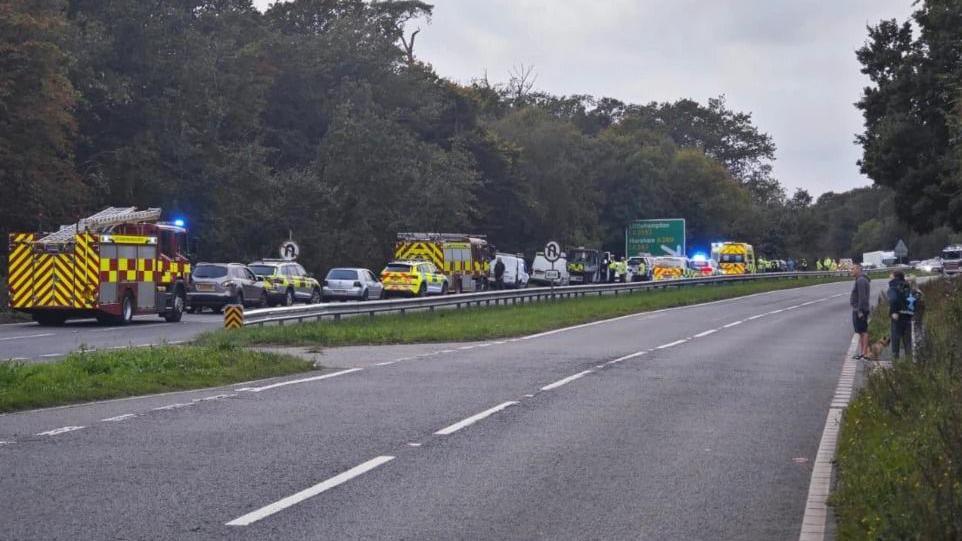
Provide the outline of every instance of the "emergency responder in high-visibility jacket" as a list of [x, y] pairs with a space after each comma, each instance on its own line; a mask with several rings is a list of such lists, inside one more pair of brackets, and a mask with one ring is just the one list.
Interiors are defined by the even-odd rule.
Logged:
[[628, 265], [626, 260], [623, 255], [618, 262], [618, 276], [617, 281], [623, 282], [627, 282]]
[[832, 270], [832, 262], [831, 258], [827, 257], [823, 260], [823, 269], [826, 270]]
[[613, 257], [607, 267], [607, 274], [609, 282], [613, 282], [617, 280], [618, 268], [618, 261], [615, 259]]
[[817, 259], [816, 262], [816, 267], [818, 271], [822, 271], [823, 269], [823, 264], [821, 259]]
[[641, 259], [638, 265], [638, 270], [637, 272], [641, 280], [645, 280], [647, 277], [647, 269], [646, 264], [644, 259]]

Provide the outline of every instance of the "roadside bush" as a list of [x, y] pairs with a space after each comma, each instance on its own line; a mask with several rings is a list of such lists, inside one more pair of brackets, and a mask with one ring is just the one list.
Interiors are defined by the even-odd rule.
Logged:
[[895, 361], [892, 369], [874, 371], [844, 415], [837, 460], [839, 473], [837, 489], [831, 500], [838, 518], [839, 539], [962, 539], [962, 349], [962, 280], [937, 280], [923, 286], [926, 309], [923, 322], [924, 331], [914, 360]]

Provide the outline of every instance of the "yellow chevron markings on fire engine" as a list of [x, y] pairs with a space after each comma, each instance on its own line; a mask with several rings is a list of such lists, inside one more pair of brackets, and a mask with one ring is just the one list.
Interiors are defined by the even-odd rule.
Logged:
[[74, 286], [74, 278], [73, 263], [70, 254], [58, 254], [53, 256], [54, 265], [53, 286], [53, 293], [54, 301], [57, 305], [66, 307], [73, 306]]
[[54, 256], [49, 254], [40, 254], [36, 256], [36, 270], [34, 280], [34, 294], [31, 305], [46, 305], [51, 304], [53, 297]]
[[403, 242], [400, 247], [396, 250], [395, 259], [402, 260], [425, 260], [430, 261], [436, 265], [439, 269], [445, 267], [444, 255], [441, 249], [436, 243], [428, 242]]
[[76, 236], [74, 255], [75, 263], [75, 293], [74, 306], [78, 308], [93, 308], [96, 301], [96, 297], [99, 280], [99, 255], [93, 248], [94, 239], [90, 234], [85, 232]]
[[243, 308], [241, 305], [226, 305], [224, 311], [224, 327], [228, 329], [235, 329], [243, 327], [244, 323]]
[[17, 233], [9, 236], [11, 246], [8, 258], [8, 289], [11, 306], [17, 308], [26, 306], [31, 297], [34, 288], [32, 248], [30, 243], [34, 240], [34, 235], [27, 233]]

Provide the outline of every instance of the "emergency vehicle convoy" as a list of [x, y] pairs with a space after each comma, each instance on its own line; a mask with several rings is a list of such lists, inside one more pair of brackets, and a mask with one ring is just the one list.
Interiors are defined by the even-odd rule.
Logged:
[[[200, 263], [197, 276], [192, 279], [183, 223], [162, 223], [160, 208], [112, 207], [51, 233], [13, 233], [9, 238], [8, 302], [13, 310], [29, 313], [41, 325], [60, 325], [70, 318], [95, 317], [101, 322], [128, 323], [134, 315], [155, 314], [171, 322], [180, 321], [184, 310], [197, 311], [207, 306], [217, 311], [230, 303], [257, 306], [291, 305], [296, 302], [318, 303], [335, 297], [327, 280], [321, 283], [295, 261], [299, 249], [282, 250], [282, 259], [264, 259], [245, 265], [237, 263]], [[493, 284], [496, 258], [501, 257], [505, 272], [497, 282], [504, 287], [527, 287], [529, 280], [535, 285], [591, 284], [611, 281], [670, 280], [726, 274], [748, 274], [766, 270], [783, 270], [783, 262], [757, 259], [752, 244], [731, 241], [712, 243], [710, 258], [698, 253], [690, 259], [682, 253], [658, 258], [647, 253], [616, 255], [593, 248], [577, 246], [550, 263], [539, 253], [530, 269], [521, 254], [499, 253], [484, 235], [474, 234], [398, 232], [393, 257], [378, 277], [366, 269], [351, 282], [363, 301], [365, 284], [371, 284], [379, 298], [391, 296], [419, 296], [481, 291]], [[950, 246], [943, 253], [946, 272], [959, 272], [962, 247]]]
[[[488, 243], [484, 235], [440, 233], [398, 233], [393, 256], [397, 262], [427, 261], [433, 264], [437, 273], [445, 277], [445, 292], [472, 292], [486, 289], [491, 261], [495, 254], [495, 248]], [[430, 287], [426, 287], [426, 291], [434, 292], [435, 284], [429, 280]]]
[[8, 288], [10, 308], [31, 314], [34, 320], [43, 325], [61, 325], [69, 318], [95, 317], [102, 322], [127, 323], [137, 314], [156, 314], [171, 322], [180, 321], [186, 305], [186, 286], [191, 270], [186, 253], [186, 230], [178, 225], [160, 222], [161, 208], [138, 210], [134, 207], [111, 207], [52, 233], [14, 233], [9, 235], [9, 263]]

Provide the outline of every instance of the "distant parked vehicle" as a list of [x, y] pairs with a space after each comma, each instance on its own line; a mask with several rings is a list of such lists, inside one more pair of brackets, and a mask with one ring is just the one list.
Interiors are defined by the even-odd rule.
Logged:
[[319, 282], [311, 275], [297, 262], [274, 259], [263, 259], [249, 264], [249, 268], [254, 272], [257, 277], [263, 279], [268, 296], [271, 305], [278, 304], [289, 306], [296, 301], [300, 301], [310, 304], [318, 304], [321, 300], [321, 288]]
[[[627, 261], [629, 281], [633, 282], [648, 281], [652, 279], [652, 272], [654, 259], [649, 253], [631, 257]], [[641, 266], [644, 262], [645, 272], [640, 272]]]
[[334, 268], [329, 271], [323, 282], [322, 293], [322, 302], [328, 302], [332, 300], [353, 300], [364, 301], [372, 299], [384, 299], [384, 286], [370, 270], [363, 268]]
[[962, 272], [962, 245], [951, 245], [943, 249], [940, 259], [942, 273], [948, 275], [953, 275]]
[[[564, 286], [569, 284], [570, 280], [570, 276], [567, 267], [567, 260], [564, 254], [553, 264], [546, 259], [543, 253], [538, 252], [533, 261], [529, 280], [529, 284], [539, 286]], [[552, 268], [554, 275], [558, 278], [549, 278], [552, 272]]]
[[489, 271], [488, 283], [492, 285], [495, 281], [494, 270], [497, 259], [500, 258], [505, 267], [503, 278], [504, 287], [514, 289], [527, 287], [530, 278], [526, 268], [526, 264], [522, 256], [498, 252], [490, 262]]
[[268, 295], [265, 289], [263, 280], [259, 280], [251, 270], [241, 263], [199, 263], [195, 267], [190, 277], [187, 294], [188, 311], [193, 312], [206, 307], [218, 312], [227, 304], [239, 304], [245, 306], [268, 306]]
[[924, 272], [928, 272], [937, 273], [942, 271], [942, 262], [940, 258], [936, 257], [919, 262], [916, 266], [917, 269]]
[[703, 257], [699, 258], [696, 257], [689, 260], [688, 264], [690, 269], [692, 270], [695, 276], [712, 276], [720, 274], [717, 264], [713, 259], [708, 259]]

